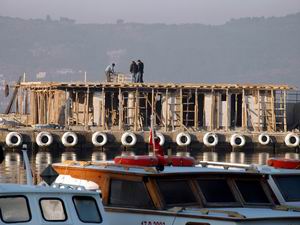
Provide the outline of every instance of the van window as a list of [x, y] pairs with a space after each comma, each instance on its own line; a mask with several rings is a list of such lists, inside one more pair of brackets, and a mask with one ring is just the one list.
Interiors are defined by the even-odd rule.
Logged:
[[278, 187], [285, 200], [286, 201], [291, 202], [296, 201], [300, 201], [300, 193], [299, 189], [300, 185], [300, 176], [298, 175], [281, 175], [277, 176], [273, 176], [274, 180]]
[[40, 199], [40, 206], [42, 215], [45, 221], [63, 221], [67, 220], [67, 217], [63, 201], [61, 199], [55, 198], [42, 198], [44, 199]]
[[96, 201], [93, 197], [85, 196], [75, 196], [74, 198], [73, 196], [73, 201], [78, 217], [82, 222], [87, 223], [102, 223], [102, 218], [98, 207]]
[[158, 179], [157, 182], [159, 189], [166, 204], [167, 205], [185, 204], [190, 204], [194, 205], [197, 201], [189, 184], [189, 180], [178, 180], [176, 179], [172, 180], [168, 180]]
[[0, 197], [0, 213], [1, 219], [3, 222], [10, 223], [14, 223], [27, 222], [31, 220], [31, 215], [27, 198], [24, 196], [6, 196], [4, 197]]
[[153, 204], [151, 200], [147, 190], [143, 182], [139, 181], [133, 181], [123, 180], [113, 179], [111, 180], [110, 189], [110, 193], [109, 202], [111, 205], [120, 206], [144, 208], [153, 208]]
[[236, 202], [236, 201], [232, 192], [226, 180], [224, 179], [197, 179], [198, 184], [204, 196], [204, 197], [208, 203], [222, 203], [220, 202], [231, 203]]
[[246, 204], [247, 203], [270, 203], [270, 202], [264, 190], [260, 181], [261, 180], [235, 180], [235, 182]]

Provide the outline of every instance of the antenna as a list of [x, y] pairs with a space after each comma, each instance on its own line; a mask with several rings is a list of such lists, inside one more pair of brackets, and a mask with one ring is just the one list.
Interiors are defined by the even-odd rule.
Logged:
[[32, 173], [29, 160], [27, 152], [27, 144], [23, 144], [22, 147], [23, 158], [24, 162], [25, 168], [26, 173], [27, 185], [33, 185], [33, 180]]

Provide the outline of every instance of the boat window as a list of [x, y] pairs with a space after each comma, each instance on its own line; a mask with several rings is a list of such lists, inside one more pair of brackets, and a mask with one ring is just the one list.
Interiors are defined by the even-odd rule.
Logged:
[[224, 179], [197, 179], [198, 184], [207, 202], [212, 203], [218, 203], [222, 202], [231, 203], [236, 202], [236, 201], [232, 192], [226, 180]]
[[166, 205], [187, 204], [193, 203], [197, 203], [197, 201], [189, 184], [189, 180], [167, 180], [159, 179], [161, 180], [157, 180], [157, 182], [159, 189], [166, 204]]
[[6, 196], [2, 197], [1, 195], [0, 200], [0, 213], [1, 219], [3, 222], [10, 223], [16, 223], [27, 222], [31, 220], [31, 215], [27, 198], [23, 196]]
[[147, 208], [153, 208], [153, 204], [151, 200], [147, 190], [143, 182], [139, 181], [120, 180], [116, 179], [112, 179], [111, 181], [110, 188], [110, 193], [109, 202], [111, 205], [120, 206], [132, 207]]
[[73, 197], [73, 203], [74, 203], [77, 214], [80, 220], [85, 223], [102, 223], [102, 218], [96, 201], [93, 197], [85, 196], [75, 196], [77, 197]]
[[246, 203], [271, 203], [266, 195], [266, 194], [260, 181], [261, 180], [235, 180], [235, 182], [243, 198]]
[[274, 180], [278, 187], [286, 202], [287, 201], [300, 201], [300, 193], [299, 189], [300, 185], [300, 176], [298, 175], [289, 175], [285, 176], [279, 175], [281, 176], [273, 176], [274, 178]]
[[44, 199], [40, 199], [40, 206], [42, 215], [45, 221], [63, 221], [67, 220], [67, 217], [63, 201], [61, 199], [55, 198], [42, 198]]

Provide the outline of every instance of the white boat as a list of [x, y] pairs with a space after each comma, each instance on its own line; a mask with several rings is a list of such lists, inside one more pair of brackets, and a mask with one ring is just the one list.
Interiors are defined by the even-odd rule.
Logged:
[[100, 224], [107, 225], [107, 221], [102, 203], [98, 193], [90, 191], [83, 191], [82, 187], [63, 186], [59, 188], [55, 188], [43, 185], [33, 185], [32, 182], [31, 172], [29, 168], [28, 158], [26, 152], [23, 151], [24, 161], [26, 165], [27, 185], [14, 184], [0, 183], [0, 224], [40, 225], [52, 224], [63, 225], [81, 225], [86, 224], [93, 225]]
[[296, 207], [300, 207], [300, 169], [289, 169], [275, 168], [271, 166], [266, 165], [248, 164], [242, 164], [232, 163], [218, 162], [202, 161], [199, 166], [203, 166], [211, 168], [217, 168], [231, 170], [246, 171], [250, 171], [255, 172], [266, 175], [266, 181], [269, 185], [273, 192], [279, 204], [285, 206]]
[[54, 169], [61, 174], [69, 175], [77, 179], [93, 181], [98, 184], [101, 191], [104, 206], [110, 225], [118, 225], [122, 220], [122, 225], [140, 224], [145, 225], [197, 225], [231, 225], [235, 224], [294, 225], [300, 225], [300, 213], [297, 208], [277, 206], [273, 194], [265, 180], [264, 175], [256, 172], [250, 172], [210, 168], [165, 166], [163, 171], [158, 170], [154, 167], [148, 167], [117, 165], [113, 163], [100, 163], [68, 161], [67, 162], [53, 164]]

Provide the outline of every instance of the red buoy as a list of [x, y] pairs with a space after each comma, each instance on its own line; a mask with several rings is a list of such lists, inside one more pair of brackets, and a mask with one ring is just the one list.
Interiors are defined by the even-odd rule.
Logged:
[[291, 169], [300, 169], [300, 160], [296, 159], [292, 159], [278, 158], [269, 158], [267, 162], [268, 165], [276, 168]]

